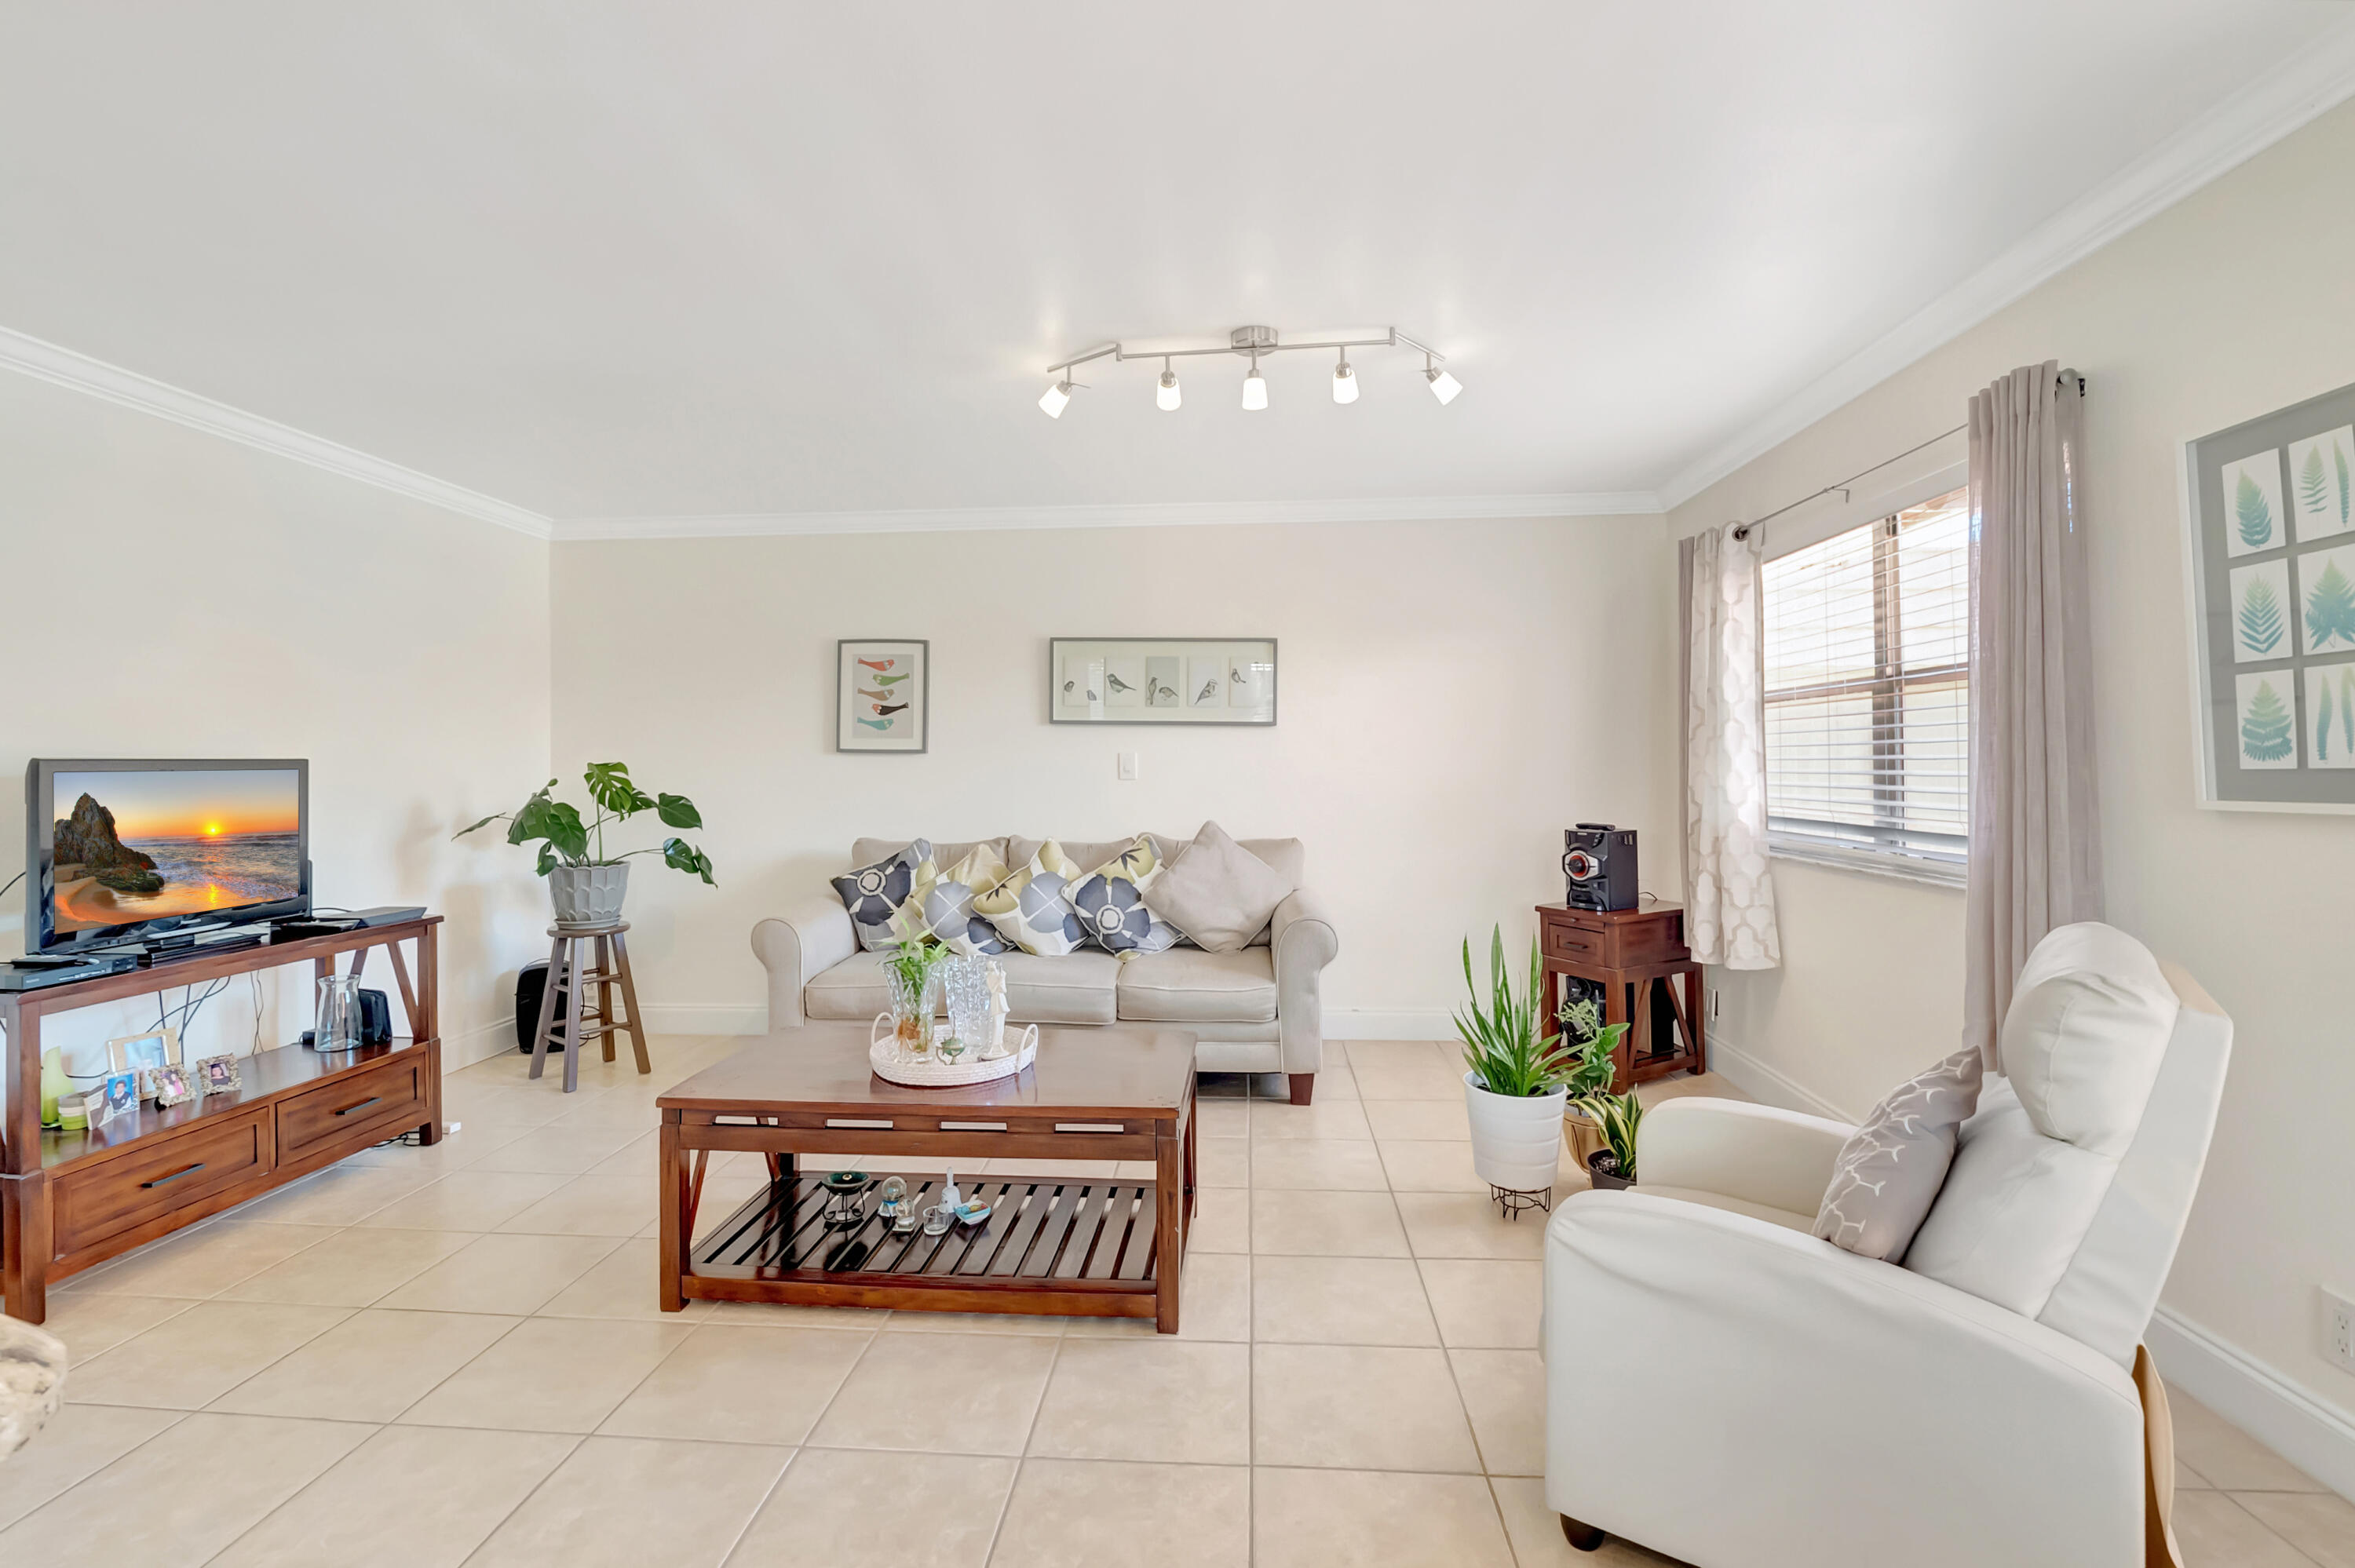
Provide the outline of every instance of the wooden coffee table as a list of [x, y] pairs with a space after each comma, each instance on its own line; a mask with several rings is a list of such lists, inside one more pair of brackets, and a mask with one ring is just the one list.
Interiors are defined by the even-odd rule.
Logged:
[[[1043, 1029], [1037, 1061], [1019, 1075], [973, 1087], [927, 1090], [888, 1084], [868, 1069], [868, 1025], [815, 1023], [752, 1040], [737, 1054], [681, 1082], [660, 1097], [660, 1306], [680, 1311], [687, 1299], [1155, 1319], [1161, 1333], [1178, 1330], [1180, 1271], [1195, 1192], [1195, 1036], [1183, 1031], [1146, 1028]], [[856, 1230], [826, 1227], [825, 1160], [805, 1173], [801, 1156], [853, 1155], [973, 1169], [992, 1159], [1154, 1161], [1154, 1179], [961, 1178], [963, 1192], [994, 1205], [986, 1221], [933, 1236], [896, 1233], [872, 1212]], [[754, 1151], [767, 1156], [770, 1183], [695, 1241], [703, 1181], [712, 1152]], [[937, 1202], [941, 1178], [907, 1177], [917, 1211]]]

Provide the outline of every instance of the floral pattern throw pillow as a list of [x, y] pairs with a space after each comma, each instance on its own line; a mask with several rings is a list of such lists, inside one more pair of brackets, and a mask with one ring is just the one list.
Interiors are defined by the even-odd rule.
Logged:
[[1181, 933], [1144, 906], [1142, 892], [1162, 871], [1156, 847], [1149, 835], [1140, 834], [1118, 854], [1085, 876], [1071, 892], [1071, 901], [1092, 944], [1120, 956], [1165, 951], [1178, 943]]
[[1011, 874], [986, 893], [976, 895], [974, 912], [986, 918], [1000, 938], [1028, 953], [1040, 956], [1062, 956], [1077, 949], [1086, 935], [1066, 895], [1082, 874], [1055, 841], [1045, 842], [1025, 867]]
[[930, 884], [937, 879], [930, 841], [917, 839], [883, 860], [832, 878], [831, 883], [851, 917], [862, 949], [872, 950], [889, 948], [892, 944], [891, 920], [916, 891], [919, 882]]

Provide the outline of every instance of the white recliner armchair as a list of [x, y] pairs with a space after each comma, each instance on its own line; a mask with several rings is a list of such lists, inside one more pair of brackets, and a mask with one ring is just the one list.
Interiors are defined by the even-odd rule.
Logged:
[[[2173, 1258], [2204, 1162], [2229, 1057], [2232, 1025], [2194, 981], [2111, 927], [2085, 923], [2055, 930], [2030, 954], [2000, 1036], [2001, 1076], [1989, 1075], [1943, 1187], [1900, 1266], [1845, 1252], [1810, 1232], [1849, 1126], [1760, 1106], [1688, 1097], [1652, 1110], [1639, 1133], [1636, 1189], [1574, 1194], [1548, 1224], [1544, 1282], [1548, 1499], [1572, 1543], [1592, 1550], [1606, 1531], [1706, 1568], [2142, 1568], [2147, 1516], [2163, 1520], [2173, 1478], [2156, 1376], [2138, 1383], [2137, 1348]], [[2144, 1385], [2157, 1400], [2147, 1434]]]

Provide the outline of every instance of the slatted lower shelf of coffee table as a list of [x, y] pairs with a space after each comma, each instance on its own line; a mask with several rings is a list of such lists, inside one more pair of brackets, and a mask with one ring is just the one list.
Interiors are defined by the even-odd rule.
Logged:
[[[798, 1304], [1085, 1315], [1153, 1317], [1156, 1307], [1156, 1184], [1134, 1181], [1020, 1179], [960, 1182], [962, 1195], [991, 1203], [991, 1213], [980, 1224], [954, 1224], [941, 1235], [897, 1232], [876, 1212], [872, 1188], [863, 1195], [868, 1212], [858, 1227], [828, 1228], [825, 1217], [830, 1196], [818, 1175], [782, 1176], [749, 1199], [695, 1243], [682, 1284], [685, 1297]], [[910, 1203], [919, 1214], [940, 1201], [942, 1178], [909, 1176]]]

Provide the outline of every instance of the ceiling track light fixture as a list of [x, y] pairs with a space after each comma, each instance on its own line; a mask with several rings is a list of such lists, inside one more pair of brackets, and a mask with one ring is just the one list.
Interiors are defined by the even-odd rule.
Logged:
[[1250, 366], [1241, 388], [1241, 408], [1247, 411], [1263, 411], [1268, 406], [1268, 387], [1259, 368], [1260, 355], [1296, 350], [1334, 350], [1339, 355], [1332, 383], [1334, 402], [1346, 406], [1358, 400], [1359, 382], [1347, 356], [1349, 349], [1402, 347], [1425, 356], [1424, 378], [1441, 405], [1450, 404], [1463, 388], [1457, 379], [1441, 367], [1446, 356], [1391, 327], [1380, 335], [1284, 344], [1273, 326], [1249, 326], [1234, 329], [1225, 347], [1128, 350], [1118, 341], [1102, 344], [1048, 367], [1051, 381], [1039, 406], [1051, 418], [1060, 418], [1078, 385], [1068, 375], [1076, 366], [1107, 356], [1114, 361], [1159, 358], [1165, 363], [1156, 392], [1156, 406], [1165, 412], [1181, 408], [1181, 387], [1170, 362], [1176, 357], [1231, 354], [1249, 356]]

